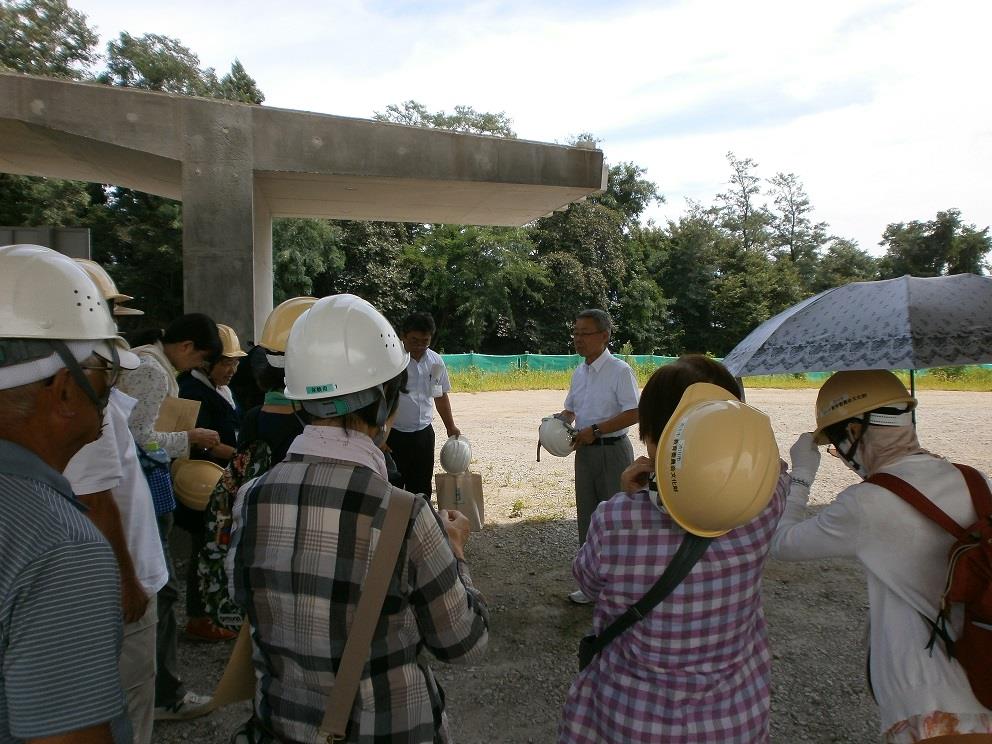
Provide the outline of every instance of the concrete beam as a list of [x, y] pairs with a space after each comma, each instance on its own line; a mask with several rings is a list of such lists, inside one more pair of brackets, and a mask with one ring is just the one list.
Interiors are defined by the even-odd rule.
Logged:
[[606, 172], [602, 151], [483, 136], [205, 99], [0, 72], [0, 171], [114, 184], [183, 201], [184, 304], [188, 311], [203, 311], [234, 327], [245, 339], [258, 337], [264, 317], [272, 306], [271, 217], [281, 216], [519, 226], [606, 188]]

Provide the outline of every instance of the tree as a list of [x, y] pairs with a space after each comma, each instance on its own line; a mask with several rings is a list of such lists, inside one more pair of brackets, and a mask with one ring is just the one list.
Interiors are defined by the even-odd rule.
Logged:
[[801, 182], [794, 173], [780, 173], [771, 178], [769, 194], [773, 199], [775, 209], [770, 215], [771, 246], [773, 250], [784, 251], [796, 270], [804, 287], [810, 285], [816, 272], [817, 251], [827, 240], [827, 223], [813, 223], [811, 219], [812, 207]]
[[906, 274], [925, 277], [968, 272], [982, 274], [986, 267], [985, 257], [992, 248], [992, 240], [987, 227], [979, 231], [975, 225], [963, 225], [958, 209], [950, 209], [938, 213], [935, 220], [923, 222], [893, 223], [886, 227], [880, 245], [886, 246], [886, 252], [880, 262], [880, 273], [883, 278], [897, 277]]
[[437, 323], [436, 347], [450, 352], [474, 351], [492, 353], [521, 350], [520, 343], [527, 343], [525, 307], [539, 298], [541, 292], [549, 283], [540, 267], [531, 261], [532, 246], [525, 229], [448, 225], [438, 225], [404, 250], [403, 261], [419, 303], [431, 309]]
[[872, 281], [878, 278], [878, 261], [866, 251], [859, 248], [855, 242], [841, 238], [834, 238], [817, 260], [815, 276], [809, 290], [815, 294], [830, 288], [856, 281]]
[[236, 59], [232, 64], [231, 71], [221, 79], [218, 97], [228, 100], [252, 104], [262, 104], [265, 99], [264, 95], [257, 86], [256, 81], [249, 75], [240, 61]]
[[22, 0], [18, 2], [0, 0], [0, 69], [32, 74], [73, 79], [82, 79], [88, 76], [89, 68], [100, 58], [95, 49], [98, 39], [97, 34], [87, 23], [85, 15], [69, 7], [67, 0]]
[[203, 96], [216, 96], [221, 89], [213, 68], [201, 69], [198, 56], [176, 39], [158, 34], [146, 34], [140, 37], [134, 37], [123, 31], [117, 40], [108, 43], [107, 70], [98, 77], [99, 82], [120, 87], [131, 87], [182, 95]]
[[0, 225], [60, 226], [74, 226], [85, 220], [90, 204], [90, 196], [85, 183], [75, 181], [24, 176], [0, 173]]
[[416, 306], [416, 297], [407, 268], [401, 259], [406, 246], [410, 245], [418, 234], [418, 227], [410, 224], [361, 221], [334, 221], [334, 225], [341, 231], [341, 249], [344, 255], [344, 265], [339, 271], [327, 272], [313, 278], [315, 295], [320, 296], [345, 292], [358, 295], [370, 302], [395, 324]]
[[767, 250], [767, 227], [770, 221], [770, 215], [765, 207], [756, 202], [761, 192], [760, 179], [753, 173], [758, 164], [749, 158], [742, 160], [738, 159], [733, 152], [727, 152], [727, 158], [731, 168], [731, 176], [728, 191], [717, 195], [718, 205], [713, 208], [719, 217], [721, 228], [726, 229], [742, 251]]
[[642, 177], [647, 171], [632, 162], [621, 162], [609, 168], [607, 189], [603, 194], [591, 197], [591, 200], [620, 213], [623, 217], [624, 229], [628, 230], [636, 224], [643, 213], [652, 203], [665, 201], [658, 192], [656, 184]]
[[[92, 233], [93, 258], [105, 267], [122, 290], [135, 297], [134, 306], [145, 311], [147, 324], [163, 326], [183, 312], [182, 255], [182, 206], [179, 202], [128, 189], [122, 189], [92, 185], [94, 206], [88, 218]], [[218, 286], [223, 286], [225, 266], [219, 262], [216, 268]]]
[[512, 120], [504, 113], [477, 112], [472, 106], [459, 105], [455, 106], [453, 115], [443, 111], [431, 112], [422, 104], [412, 99], [399, 104], [389, 104], [384, 112], [375, 112], [373, 118], [380, 121], [423, 127], [444, 129], [458, 132], [488, 135], [515, 139], [516, 135], [512, 128]]
[[342, 248], [343, 232], [339, 226], [326, 219], [285, 218], [273, 220], [273, 255], [274, 299], [277, 304], [292, 297], [313, 294], [315, 278], [327, 273], [340, 271], [345, 266], [345, 256]]

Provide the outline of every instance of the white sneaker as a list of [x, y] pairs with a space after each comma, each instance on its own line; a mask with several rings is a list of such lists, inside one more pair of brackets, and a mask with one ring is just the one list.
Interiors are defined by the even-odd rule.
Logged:
[[589, 597], [581, 590], [576, 590], [568, 595], [568, 600], [577, 605], [586, 605], [591, 604], [595, 601]]
[[208, 714], [212, 709], [208, 707], [211, 701], [211, 697], [187, 691], [182, 699], [169, 706], [159, 706], [154, 708], [154, 720], [188, 720]]

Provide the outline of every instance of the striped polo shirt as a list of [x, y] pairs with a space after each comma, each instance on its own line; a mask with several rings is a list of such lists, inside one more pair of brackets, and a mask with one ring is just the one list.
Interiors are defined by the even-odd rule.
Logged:
[[118, 571], [111, 548], [83, 512], [67, 481], [30, 450], [0, 439], [0, 668], [0, 744], [55, 735], [111, 722], [116, 744], [131, 741], [130, 725], [125, 712], [118, 667], [122, 631]]

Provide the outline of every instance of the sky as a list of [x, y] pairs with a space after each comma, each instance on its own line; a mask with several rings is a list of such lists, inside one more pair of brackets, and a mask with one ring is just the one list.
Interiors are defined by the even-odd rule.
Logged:
[[667, 1], [516, 0], [481, 2], [382, 0], [199, 1], [69, 0], [100, 33], [102, 47], [121, 32], [163, 34], [177, 38], [222, 75], [238, 57], [266, 96], [265, 105], [363, 118], [412, 98], [434, 111], [469, 105], [480, 111], [506, 112], [519, 138], [561, 143], [582, 132], [594, 133], [609, 163], [631, 161], [644, 169], [666, 199], [645, 216], [661, 223], [685, 213], [689, 199], [710, 206], [729, 179], [728, 152], [757, 162], [756, 175], [768, 179], [780, 172], [797, 174], [811, 199], [814, 220], [828, 222], [832, 233], [878, 255], [880, 236], [888, 223], [933, 219], [939, 210], [958, 208], [965, 222], [983, 228], [992, 223], [992, 98], [989, 94], [988, 32], [992, 25], [992, 4], [983, 0], [707, 0]]

